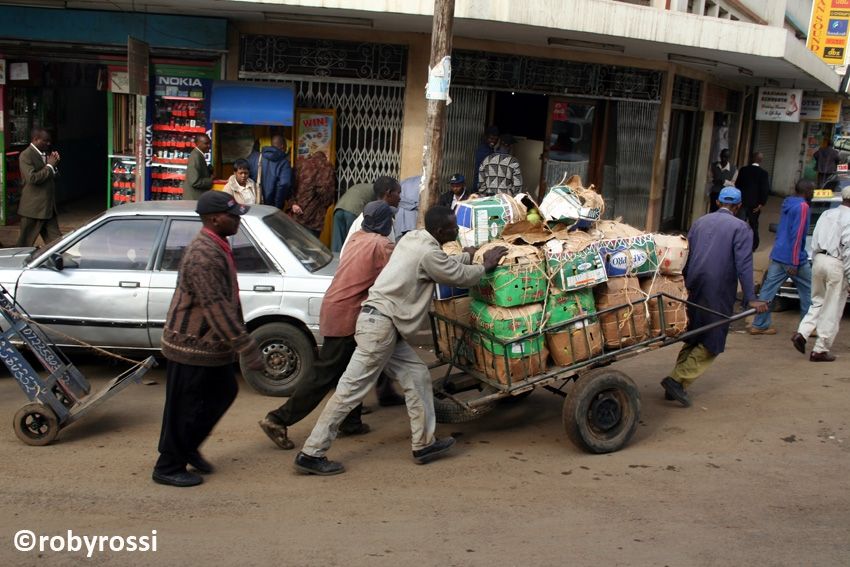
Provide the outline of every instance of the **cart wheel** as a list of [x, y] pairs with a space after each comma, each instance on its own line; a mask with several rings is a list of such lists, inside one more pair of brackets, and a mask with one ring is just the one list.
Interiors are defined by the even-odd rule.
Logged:
[[38, 403], [30, 403], [19, 409], [13, 418], [13, 427], [18, 438], [27, 445], [36, 446], [42, 446], [47, 445], [55, 439], [59, 431], [58, 419], [54, 411], [48, 406]]
[[[439, 379], [434, 382], [434, 405], [436, 421], [444, 424], [468, 422], [478, 418], [491, 411], [495, 406], [495, 402], [477, 407], [474, 412], [464, 407], [459, 405], [454, 401], [444, 395], [442, 387], [443, 379]], [[492, 394], [496, 390], [488, 385], [484, 385], [481, 391], [476, 390], [471, 392], [458, 395], [458, 397], [464, 400], [470, 400]]]
[[567, 435], [577, 446], [594, 453], [607, 453], [617, 451], [627, 443], [635, 431], [640, 415], [640, 400], [637, 388], [631, 379], [623, 373], [612, 369], [605, 368], [592, 371], [578, 378], [573, 390], [568, 394], [564, 404], [563, 417], [564, 425]]

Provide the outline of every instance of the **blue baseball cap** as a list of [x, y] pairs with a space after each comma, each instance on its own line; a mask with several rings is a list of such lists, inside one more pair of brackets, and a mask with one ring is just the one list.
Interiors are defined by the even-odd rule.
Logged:
[[463, 174], [459, 173], [454, 173], [451, 177], [449, 181], [449, 184], [461, 184], [465, 183], [465, 178]]
[[718, 199], [719, 202], [725, 204], [737, 204], [741, 203], [742, 199], [740, 190], [735, 187], [726, 187], [721, 190]]

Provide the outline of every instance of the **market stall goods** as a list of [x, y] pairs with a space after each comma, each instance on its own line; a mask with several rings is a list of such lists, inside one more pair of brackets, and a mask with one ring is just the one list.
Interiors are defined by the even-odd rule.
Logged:
[[[647, 303], [650, 322], [650, 332], [652, 337], [659, 336], [662, 332], [669, 337], [677, 337], [686, 330], [688, 322], [686, 304], [664, 296], [648, 299]], [[683, 276], [666, 276], [660, 273], [657, 277], [644, 279], [641, 283], [641, 288], [647, 297], [662, 293], [686, 301], [688, 296]]]

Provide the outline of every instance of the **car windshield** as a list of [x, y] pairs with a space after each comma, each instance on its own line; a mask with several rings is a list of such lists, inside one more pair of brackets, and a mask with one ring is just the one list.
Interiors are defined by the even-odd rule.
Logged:
[[308, 271], [314, 272], [325, 266], [333, 260], [333, 253], [309, 231], [282, 213], [274, 213], [263, 218], [264, 223], [279, 237]]

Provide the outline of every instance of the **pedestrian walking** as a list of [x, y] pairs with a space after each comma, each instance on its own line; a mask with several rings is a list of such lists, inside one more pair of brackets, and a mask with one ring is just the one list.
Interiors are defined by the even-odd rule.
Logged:
[[817, 338], [810, 356], [811, 362], [832, 362], [837, 358], [829, 352], [837, 334], [847, 297], [848, 283], [850, 279], [850, 187], [845, 187], [842, 191], [842, 203], [839, 207], [823, 212], [816, 224], [812, 239], [813, 264], [812, 269], [811, 304], [792, 339], [793, 346], [800, 352], [805, 354], [806, 344], [813, 331], [817, 331]]
[[233, 254], [226, 238], [238, 232], [241, 217], [250, 207], [238, 204], [232, 196], [218, 191], [206, 191], [198, 200], [196, 211], [201, 217], [203, 228], [186, 248], [180, 263], [176, 290], [171, 302], [162, 335], [162, 354], [167, 358], [167, 376], [166, 395], [159, 446], [160, 455], [151, 476], [156, 483], [180, 487], [194, 486], [202, 483], [202, 476], [186, 470], [188, 464], [201, 473], [213, 473], [213, 466], [199, 453], [199, 447], [233, 402], [238, 390], [234, 369], [236, 355], [242, 355], [248, 368], [258, 371], [264, 368], [261, 353], [245, 327], [239, 298], [237, 276]]
[[[352, 236], [332, 282], [323, 299], [320, 314], [320, 331], [324, 341], [319, 358], [312, 372], [305, 377], [285, 404], [267, 414], [259, 423], [264, 432], [282, 449], [292, 449], [294, 445], [288, 436], [288, 428], [302, 420], [319, 405], [329, 391], [335, 387], [350, 361], [355, 349], [355, 326], [362, 302], [367, 298], [369, 289], [389, 260], [394, 246], [387, 237], [392, 227], [392, 211], [385, 201], [373, 201], [365, 206], [362, 229]], [[353, 435], [368, 433], [369, 427], [361, 421], [361, 405], [357, 405], [344, 419], [339, 428], [340, 434]]]
[[444, 243], [456, 240], [458, 229], [454, 214], [446, 207], [434, 206], [425, 214], [425, 228], [412, 231], [400, 240], [389, 261], [370, 290], [357, 318], [355, 336], [357, 347], [334, 393], [326, 405], [313, 430], [295, 460], [295, 468], [301, 472], [320, 475], [339, 474], [345, 470], [341, 463], [330, 461], [325, 456], [337, 434], [339, 425], [352, 409], [360, 404], [383, 370], [402, 385], [411, 426], [411, 441], [414, 461], [424, 464], [444, 454], [455, 444], [451, 436], [436, 440], [434, 433], [436, 427], [430, 371], [407, 342], [425, 322], [436, 283], [468, 288], [478, 282], [485, 272], [492, 271], [506, 252], [505, 248], [497, 247], [485, 254], [484, 265], [469, 265], [475, 249], [467, 248], [462, 255], [449, 257], [441, 248]]
[[271, 145], [265, 147], [260, 151], [254, 151], [247, 157], [251, 171], [251, 176], [259, 186], [262, 197], [262, 203], [282, 209], [286, 200], [290, 199], [292, 195], [292, 171], [289, 156], [286, 150], [286, 140], [281, 134], [274, 134], [271, 139]]
[[328, 207], [333, 203], [336, 195], [336, 178], [333, 166], [324, 153], [320, 151], [298, 159], [296, 171], [296, 192], [294, 197], [295, 201], [292, 205], [292, 212], [296, 221], [309, 230], [318, 238], [322, 232]]
[[832, 140], [828, 139], [823, 139], [823, 144], [821, 148], [816, 151], [813, 156], [816, 165], [817, 177], [817, 184], [818, 188], [823, 188], [828, 178], [836, 173], [838, 164], [840, 161], [840, 156], [838, 151], [834, 149]]
[[742, 167], [739, 171], [735, 186], [739, 189], [742, 195], [742, 205], [738, 213], [738, 217], [747, 222], [753, 232], [753, 252], [757, 249], [760, 242], [759, 233], [759, 222], [760, 212], [768, 200], [770, 188], [769, 175], [761, 166], [764, 157], [761, 152], [753, 152], [750, 165]]
[[[801, 316], [805, 316], [811, 303], [811, 268], [805, 245], [810, 219], [810, 204], [814, 190], [813, 181], [799, 180], [795, 186], [795, 195], [787, 197], [783, 202], [775, 242], [770, 255], [770, 263], [759, 292], [759, 301], [772, 302], [782, 284], [790, 277], [795, 284], [799, 298]], [[767, 311], [756, 316], [750, 329], [752, 335], [775, 335], [777, 330], [771, 327], [771, 311]]]
[[711, 169], [712, 178], [709, 196], [710, 202], [710, 212], [715, 212], [718, 208], [717, 201], [720, 192], [724, 187], [731, 186], [735, 186], [735, 181], [737, 177], [737, 169], [729, 160], [730, 153], [727, 147], [719, 152], [719, 161], [713, 163]]
[[244, 159], [238, 159], [233, 163], [234, 174], [231, 175], [223, 189], [224, 192], [233, 196], [235, 201], [240, 204], [249, 205], [256, 204], [259, 200], [258, 188], [254, 182], [250, 177], [250, 169], [248, 161]]
[[511, 154], [515, 139], [511, 134], [502, 134], [500, 138], [500, 143], [496, 150], [482, 161], [477, 173], [478, 179], [477, 193], [484, 195], [492, 195], [498, 193], [507, 193], [511, 195], [515, 195], [523, 190], [523, 179], [519, 161]]
[[449, 180], [449, 190], [441, 194], [439, 199], [438, 204], [442, 206], [448, 207], [454, 212], [460, 202], [467, 200], [469, 196], [466, 190], [465, 179], [464, 175], [460, 173], [454, 173]]
[[44, 128], [34, 128], [31, 133], [31, 144], [19, 154], [19, 169], [23, 184], [18, 209], [20, 219], [20, 230], [17, 242], [17, 247], [32, 247], [40, 235], [43, 243], [47, 244], [61, 237], [58, 221], [58, 213], [56, 203], [55, 178], [58, 174], [58, 165], [61, 158], [59, 152], [51, 150], [51, 136]]
[[333, 219], [332, 245], [330, 249], [334, 252], [340, 252], [347, 237], [352, 224], [362, 212], [366, 204], [378, 198], [375, 187], [375, 183], [366, 183], [356, 184], [347, 189], [338, 201], [334, 210]]
[[[739, 282], [743, 293], [743, 305], [754, 307], [759, 314], [767, 311], [767, 303], [755, 299], [753, 279], [752, 248], [752, 232], [745, 223], [736, 217], [742, 202], [741, 192], [735, 187], [725, 187], [719, 194], [719, 210], [699, 218], [688, 233], [689, 255], [684, 272], [689, 301], [726, 316], [732, 315]], [[729, 325], [725, 324], [711, 329], [685, 340], [672, 371], [661, 383], [667, 400], [674, 400], [688, 408], [691, 404], [690, 397], [686, 390], [706, 371], [718, 355], [724, 351]], [[699, 328], [721, 320], [719, 316], [688, 306], [688, 330]]]
[[210, 151], [211, 145], [211, 139], [205, 134], [198, 134], [195, 138], [195, 145], [190, 153], [184, 180], [183, 181], [183, 200], [199, 200], [202, 195], [211, 189], [213, 183], [211, 169], [207, 164], [205, 155]]

